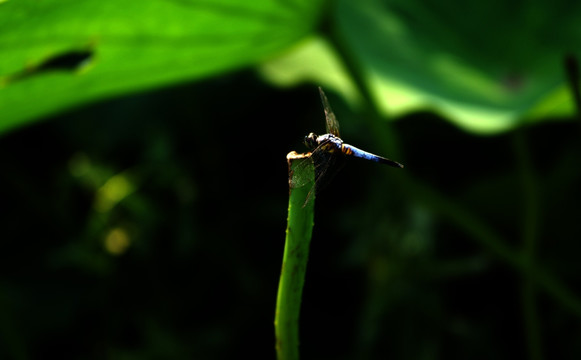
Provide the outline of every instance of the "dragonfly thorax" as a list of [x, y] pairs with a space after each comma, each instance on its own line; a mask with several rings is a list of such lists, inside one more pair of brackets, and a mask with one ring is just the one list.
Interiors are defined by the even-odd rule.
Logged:
[[305, 137], [304, 142], [309, 149], [313, 150], [319, 146], [324, 145], [327, 151], [331, 151], [335, 148], [341, 149], [343, 142], [340, 138], [336, 136], [331, 134], [318, 135], [311, 133]]

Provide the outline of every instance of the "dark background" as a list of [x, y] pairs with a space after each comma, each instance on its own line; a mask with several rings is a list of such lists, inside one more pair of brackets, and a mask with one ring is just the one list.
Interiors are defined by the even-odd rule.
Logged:
[[[243, 71], [200, 82], [122, 97], [76, 109], [37, 124], [10, 132], [0, 140], [2, 231], [0, 258], [0, 359], [35, 359], [56, 356], [62, 359], [191, 359], [274, 358], [274, 309], [284, 241], [288, 192], [285, 154], [291, 150], [303, 151], [302, 139], [308, 132], [323, 132], [324, 117], [315, 85], [282, 90], [266, 85], [252, 71]], [[457, 359], [574, 358], [581, 357], [579, 279], [581, 172], [580, 125], [574, 121], [546, 121], [495, 136], [476, 136], [462, 131], [431, 113], [415, 113], [397, 121], [378, 124], [397, 139], [397, 157], [383, 152], [366, 123], [333, 92], [328, 91], [346, 142], [404, 163], [403, 171], [357, 160], [351, 161], [316, 199], [315, 225], [301, 315], [301, 351], [304, 359]], [[122, 174], [135, 189], [105, 211], [95, 208], [100, 188], [115, 175]], [[116, 253], [107, 249], [105, 239], [116, 229], [127, 235], [127, 245]], [[533, 265], [522, 265], [521, 252], [533, 253]], [[507, 255], [494, 246], [498, 243], [515, 251]], [[73, 171], [82, 162], [84, 172]]]

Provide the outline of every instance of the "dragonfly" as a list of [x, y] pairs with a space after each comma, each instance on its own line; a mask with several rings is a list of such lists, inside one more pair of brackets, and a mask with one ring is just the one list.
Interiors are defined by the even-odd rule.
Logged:
[[318, 87], [326, 119], [326, 127], [327, 133], [323, 135], [317, 135], [311, 132], [305, 137], [304, 142], [307, 148], [311, 151], [310, 157], [315, 167], [315, 184], [308, 194], [305, 205], [309, 202], [312, 197], [314, 191], [319, 191], [324, 181], [330, 180], [336, 172], [338, 172], [344, 163], [345, 158], [352, 157], [359, 158], [387, 165], [398, 168], [403, 168], [403, 165], [393, 160], [373, 154], [346, 143], [341, 139], [339, 129], [339, 124], [327, 98], [321, 87]]

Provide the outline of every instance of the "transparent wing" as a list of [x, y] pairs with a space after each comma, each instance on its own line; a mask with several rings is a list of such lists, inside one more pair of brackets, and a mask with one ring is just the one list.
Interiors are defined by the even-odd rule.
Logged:
[[321, 87], [319, 87], [320, 96], [322, 101], [326, 118], [326, 128], [327, 132], [336, 136], [340, 138], [339, 128], [339, 124], [332, 109], [326, 96]]
[[[330, 153], [324, 149], [325, 142], [313, 150], [307, 160], [298, 165], [296, 172], [303, 172], [301, 168], [310, 164], [307, 161], [313, 162], [315, 169], [315, 175], [314, 184], [310, 190], [304, 205], [310, 202], [315, 194], [325, 187], [344, 165], [345, 161], [345, 156], [339, 152]], [[297, 177], [290, 185], [294, 188], [304, 186], [307, 182]]]
[[322, 151], [313, 153], [314, 157], [312, 157], [315, 167], [315, 190], [318, 192], [328, 185], [338, 172], [342, 169], [345, 164], [345, 156], [339, 152], [330, 153], [322, 150]]
[[295, 170], [291, 173], [289, 173], [289, 184], [291, 188], [299, 188], [305, 186], [309, 182], [313, 180], [308, 178], [310, 177], [303, 175], [306, 174], [305, 167], [313, 163], [313, 161], [311, 157], [312, 153], [308, 153], [304, 154], [297, 154], [298, 156], [292, 160], [299, 165], [295, 165]]

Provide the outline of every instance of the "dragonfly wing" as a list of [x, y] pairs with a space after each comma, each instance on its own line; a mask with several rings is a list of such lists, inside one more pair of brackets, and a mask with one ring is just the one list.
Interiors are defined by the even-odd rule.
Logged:
[[[312, 164], [314, 165], [315, 171], [315, 175], [314, 184], [309, 191], [304, 206], [314, 198], [315, 193], [317, 193], [328, 184], [331, 180], [343, 166], [345, 162], [345, 157], [342, 153], [338, 152], [331, 153], [326, 150], [325, 146], [329, 142], [325, 142], [312, 151], [308, 158], [302, 159], [303, 163], [298, 164], [295, 170], [295, 174], [303, 173], [303, 168]], [[303, 186], [307, 184], [306, 180], [296, 176], [292, 176], [291, 187], [295, 188]]]
[[293, 172], [289, 174], [289, 184], [291, 188], [299, 188], [305, 186], [309, 181], [313, 181], [307, 176], [303, 175], [307, 173], [305, 168], [312, 165], [313, 161], [309, 152], [308, 154], [304, 154], [304, 158], [294, 159], [293, 161], [299, 163], [295, 165]]
[[322, 101], [326, 118], [326, 128], [327, 132], [336, 136], [340, 138], [339, 128], [339, 124], [334, 113], [324, 92], [320, 86], [319, 88], [320, 96]]
[[[342, 153], [338, 152], [331, 153], [325, 150], [321, 146], [312, 153], [312, 159], [315, 166], [315, 183], [311, 192], [319, 192], [328, 185], [337, 173], [342, 169], [345, 164], [345, 157]], [[311, 195], [309, 194], [307, 201], [310, 199]]]

